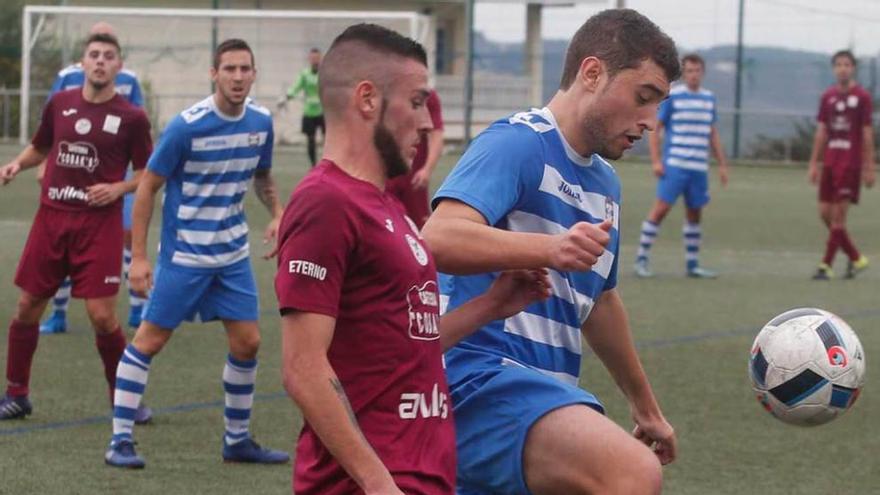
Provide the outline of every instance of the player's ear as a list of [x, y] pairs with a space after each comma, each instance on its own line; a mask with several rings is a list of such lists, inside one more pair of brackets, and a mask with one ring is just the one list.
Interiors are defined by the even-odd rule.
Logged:
[[364, 80], [357, 84], [354, 91], [355, 105], [362, 116], [369, 118], [369, 116], [377, 114], [379, 112], [381, 104], [381, 96], [377, 87], [372, 81]]
[[588, 92], [595, 92], [598, 88], [601, 77], [605, 70], [603, 62], [594, 56], [589, 56], [582, 60], [578, 73], [578, 79]]
[[216, 68], [212, 67], [210, 69], [210, 75], [212, 82], [217, 83], [218, 70]]

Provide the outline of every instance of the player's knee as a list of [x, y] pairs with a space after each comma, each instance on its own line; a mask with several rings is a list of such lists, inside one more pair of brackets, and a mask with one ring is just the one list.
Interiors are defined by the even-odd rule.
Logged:
[[261, 342], [261, 337], [259, 331], [254, 331], [238, 336], [230, 342], [230, 350], [234, 357], [238, 359], [250, 360], [255, 358], [258, 352]]
[[633, 458], [630, 465], [630, 473], [621, 481], [625, 484], [615, 493], [628, 494], [643, 494], [647, 495], [660, 494], [662, 489], [662, 468], [658, 459], [654, 453], [648, 449], [640, 449], [640, 453]]
[[17, 302], [16, 312], [13, 319], [25, 324], [37, 324], [48, 300], [38, 298], [25, 292], [22, 292]]
[[106, 334], [114, 332], [119, 326], [118, 321], [113, 311], [107, 310], [100, 310], [96, 311], [92, 311], [89, 315], [93, 327], [96, 333], [101, 334]]

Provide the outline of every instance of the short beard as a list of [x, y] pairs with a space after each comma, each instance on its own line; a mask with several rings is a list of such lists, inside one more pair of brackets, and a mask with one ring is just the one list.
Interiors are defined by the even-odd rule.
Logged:
[[91, 80], [89, 80], [89, 85], [96, 91], [100, 91], [106, 88], [110, 83], [110, 81], [102, 82], [95, 82]]
[[379, 121], [373, 133], [373, 143], [379, 154], [385, 168], [386, 177], [389, 179], [405, 175], [410, 172], [410, 166], [404, 158], [398, 145], [390, 131], [384, 124], [384, 119], [387, 107], [387, 100], [383, 98]]
[[611, 151], [608, 146], [609, 140], [607, 126], [607, 117], [603, 112], [599, 111], [587, 116], [586, 122], [584, 123], [585, 129], [585, 141], [593, 154], [597, 154], [605, 158], [615, 160], [620, 158], [622, 154]]

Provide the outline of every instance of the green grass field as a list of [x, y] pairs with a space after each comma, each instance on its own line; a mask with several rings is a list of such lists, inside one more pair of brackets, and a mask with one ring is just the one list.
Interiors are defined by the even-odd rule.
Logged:
[[[713, 184], [714, 201], [706, 213], [703, 263], [723, 273], [717, 281], [684, 279], [680, 208], [675, 209], [661, 231], [653, 260], [657, 278], [641, 281], [630, 274], [641, 221], [653, 198], [654, 183], [647, 165], [628, 161], [617, 166], [624, 185], [623, 236], [620, 283], [642, 359], [667, 417], [678, 430], [681, 458], [665, 469], [666, 494], [880, 494], [877, 482], [880, 449], [873, 427], [880, 412], [880, 374], [872, 359], [880, 354], [880, 234], [875, 212], [880, 210], [880, 193], [868, 190], [851, 216], [851, 232], [863, 251], [879, 265], [855, 281], [810, 282], [809, 278], [825, 244], [815, 211], [815, 194], [800, 169], [734, 167], [731, 186], [722, 191]], [[218, 324], [184, 325], [153, 364], [146, 400], [157, 412], [154, 424], [136, 428], [135, 434], [148, 465], [142, 472], [127, 472], [104, 467], [103, 456], [110, 433], [109, 412], [101, 367], [81, 302], [74, 300], [70, 315], [71, 333], [41, 338], [32, 378], [34, 413], [28, 420], [0, 424], [0, 494], [183, 494], [290, 493], [291, 468], [224, 465], [220, 458], [223, 395], [220, 377], [227, 345]], [[856, 407], [838, 422], [805, 430], [781, 424], [760, 409], [751, 392], [746, 368], [751, 342], [758, 329], [774, 315], [795, 306], [820, 306], [844, 316], [860, 335], [869, 361], [867, 385]], [[272, 285], [275, 263], [254, 260], [263, 299], [261, 361], [252, 430], [263, 444], [292, 451], [301, 423], [299, 412], [284, 394], [280, 378], [280, 336]], [[0, 192], [0, 297], [0, 356], [6, 353], [6, 328], [18, 295], [12, 279], [37, 203], [37, 189], [32, 173], [26, 173]], [[586, 356], [582, 384], [602, 398], [612, 419], [631, 429], [626, 405], [596, 357]], [[274, 169], [285, 198], [307, 169], [303, 150], [278, 151]], [[249, 205], [255, 253], [262, 253], [259, 237], [267, 215], [251, 195]], [[0, 162], [5, 163], [18, 148], [0, 147]], [[445, 156], [439, 175], [445, 175], [457, 157]], [[120, 297], [119, 312], [124, 317], [128, 305]], [[839, 255], [836, 269], [841, 273], [844, 261]]]

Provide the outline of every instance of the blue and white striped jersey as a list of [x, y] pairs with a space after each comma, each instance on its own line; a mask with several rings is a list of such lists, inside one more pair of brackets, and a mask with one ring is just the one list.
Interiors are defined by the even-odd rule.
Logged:
[[148, 170], [166, 178], [159, 260], [160, 264], [196, 269], [213, 269], [225, 267], [246, 259], [249, 255], [248, 234], [243, 199], [255, 170], [270, 168], [273, 145], [273, 127], [269, 110], [248, 101], [241, 116], [231, 117], [221, 113], [210, 96], [179, 114], [166, 127], [148, 163]]
[[[122, 69], [117, 75], [115, 79], [115, 89], [116, 93], [124, 97], [131, 103], [140, 107], [144, 107], [144, 98], [137, 77], [135, 73], [126, 69]], [[85, 76], [83, 68], [80, 64], [73, 64], [59, 71], [49, 93], [49, 98], [56, 93], [65, 90], [83, 86], [85, 82]]]
[[663, 152], [664, 166], [697, 171], [708, 171], [709, 165], [711, 130], [717, 119], [715, 96], [710, 91], [702, 88], [695, 92], [690, 90], [684, 85], [677, 85], [671, 89], [669, 96], [660, 106], [658, 112], [658, 120], [663, 123], [665, 134]]
[[[501, 365], [527, 366], [571, 384], [577, 384], [582, 356], [581, 327], [589, 315], [595, 301], [603, 292], [616, 287], [618, 262], [620, 183], [610, 164], [597, 155], [587, 158], [578, 155], [563, 138], [548, 108], [519, 113], [494, 123], [474, 140], [435, 196], [434, 203], [446, 198], [462, 201], [480, 212], [490, 225], [511, 231], [551, 234], [564, 233], [577, 222], [601, 223], [605, 218], [614, 218], [611, 239], [606, 251], [590, 272], [564, 272], [549, 270], [553, 294], [549, 300], [533, 304], [523, 312], [507, 319], [491, 322], [446, 353], [447, 369], [452, 385], [472, 370]], [[468, 276], [440, 275], [442, 303], [450, 310], [485, 292], [498, 274], [490, 273]]]

